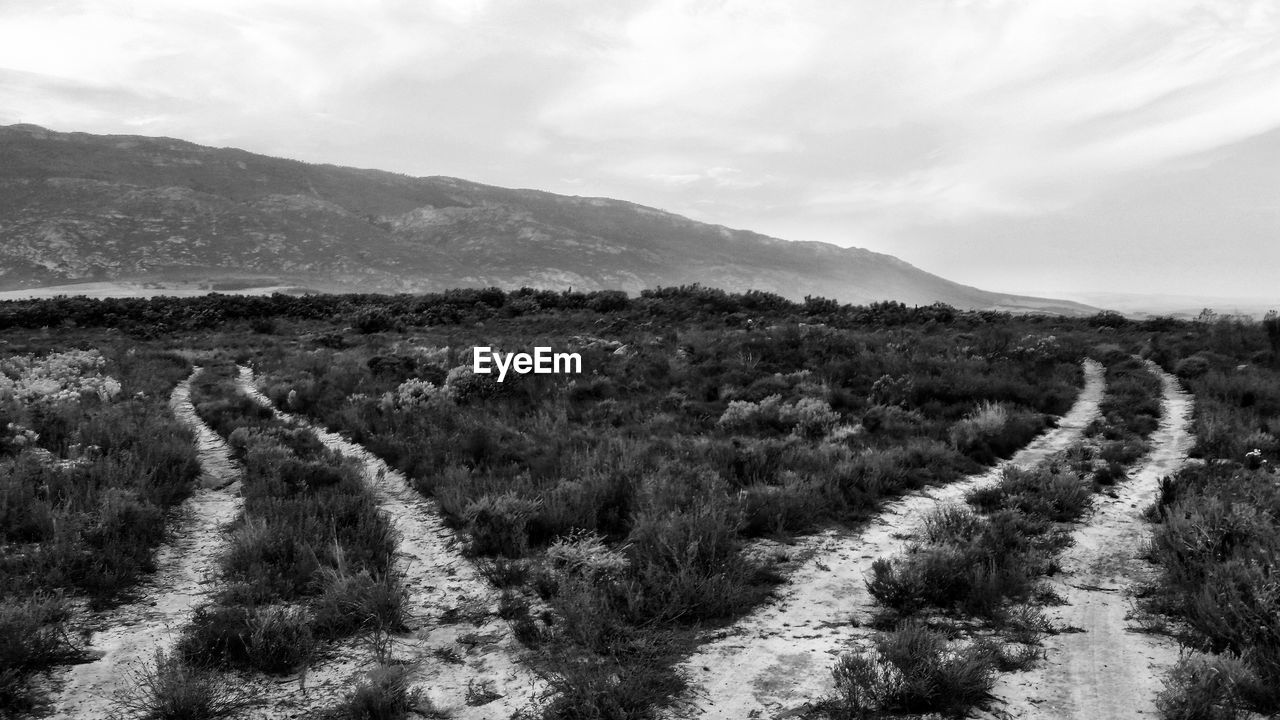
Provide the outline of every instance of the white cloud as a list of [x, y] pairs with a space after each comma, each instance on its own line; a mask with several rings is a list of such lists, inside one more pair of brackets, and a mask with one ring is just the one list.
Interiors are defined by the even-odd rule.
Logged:
[[[913, 227], [1059, 216], [1171, 166], [1280, 128], [1280, 5], [1270, 0], [920, 0], [916, 2], [801, 0], [770, 4], [743, 0], [670, 0], [597, 3], [580, 0], [415, 0], [347, 1], [227, 0], [211, 5], [168, 0], [104, 0], [56, 3], [10, 0], [0, 6], [0, 122], [40, 122], [60, 129], [165, 134], [281, 155], [578, 193], [614, 195], [719, 222], [808, 239], [876, 243], [879, 250], [908, 254]], [[1226, 152], [1211, 162], [1248, 163], [1249, 159]]]

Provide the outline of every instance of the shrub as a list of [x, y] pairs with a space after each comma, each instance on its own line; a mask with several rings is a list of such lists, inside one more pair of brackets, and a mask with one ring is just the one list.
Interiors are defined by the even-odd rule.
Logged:
[[795, 477], [793, 473], [787, 473], [794, 477], [782, 485], [753, 485], [740, 491], [739, 495], [743, 517], [742, 536], [755, 537], [771, 533], [802, 532], [813, 528], [819, 519], [830, 512], [821, 488], [816, 481]]
[[867, 580], [868, 591], [881, 604], [903, 614], [911, 614], [923, 607], [956, 608], [982, 617], [999, 618], [1004, 601], [1008, 598], [1026, 598], [1034, 588], [1034, 574], [1039, 566], [1029, 553], [1017, 553], [1014, 549], [995, 546], [990, 542], [979, 541], [958, 547], [950, 544], [924, 548], [889, 560], [881, 558], [872, 563], [872, 577]]
[[995, 680], [996, 664], [989, 647], [979, 644], [951, 649], [945, 636], [920, 624], [910, 622], [876, 639], [874, 653], [843, 654], [833, 670], [836, 687], [836, 696], [828, 700], [827, 706], [843, 718], [860, 718], [877, 711], [916, 713], [941, 712], [958, 716], [988, 699]]
[[661, 706], [684, 691], [686, 683], [670, 666], [670, 659], [656, 655], [651, 648], [628, 643], [616, 645], [608, 656], [577, 661], [563, 659], [553, 660], [547, 678], [552, 699], [543, 710], [544, 717], [562, 720], [628, 720], [651, 717], [655, 706]]
[[367, 681], [361, 684], [336, 706], [321, 714], [322, 720], [402, 720], [412, 712], [434, 718], [435, 712], [419, 690], [411, 687], [409, 680], [409, 668], [402, 666], [380, 665], [369, 672]]
[[982, 510], [991, 511], [1001, 508], [1014, 508], [1028, 515], [1038, 516], [1056, 522], [1068, 522], [1081, 518], [1093, 502], [1089, 486], [1072, 472], [1063, 472], [1055, 466], [1024, 469], [1013, 466], [1003, 468], [999, 483], [973, 491], [968, 498], [970, 503]]
[[623, 551], [609, 548], [602, 537], [592, 532], [580, 531], [559, 539], [548, 548], [546, 555], [551, 564], [562, 572], [592, 578], [619, 578], [631, 565]]
[[229, 578], [243, 588], [251, 590], [256, 600], [267, 601], [276, 598], [293, 598], [312, 585], [314, 574], [322, 567], [316, 549], [299, 533], [297, 527], [287, 522], [269, 522], [265, 519], [250, 517], [233, 532], [221, 565]]
[[528, 549], [528, 520], [538, 509], [540, 502], [520, 497], [513, 492], [501, 495], [487, 495], [469, 503], [463, 513], [471, 541], [470, 552], [479, 555], [500, 555], [510, 558], [521, 558]]
[[1156, 708], [1164, 720], [1234, 720], [1242, 716], [1246, 708], [1245, 697], [1256, 680], [1246, 665], [1237, 658], [1191, 654], [1181, 658], [1164, 680], [1162, 689], [1156, 697]]
[[83, 658], [84, 652], [68, 628], [71, 616], [69, 605], [59, 596], [40, 594], [32, 597], [19, 599], [9, 598], [0, 603], [0, 710], [13, 711], [29, 709], [34, 701], [34, 691], [29, 684], [29, 678], [36, 673], [58, 665], [77, 661]]
[[636, 515], [628, 541], [627, 554], [632, 564], [635, 583], [629, 590], [626, 610], [632, 620], [691, 621], [723, 617], [746, 606], [751, 595], [745, 590], [754, 571], [738, 553], [737, 532], [741, 519], [723, 505], [707, 503], [701, 507], [663, 512], [645, 511]]
[[196, 610], [192, 620], [179, 639], [177, 651], [185, 662], [198, 666], [225, 667], [252, 669], [271, 674], [289, 673], [304, 665], [314, 651], [315, 643], [307, 622], [306, 614], [300, 609], [281, 606], [246, 607], [204, 606]]
[[389, 331], [395, 327], [395, 321], [389, 312], [383, 308], [363, 308], [352, 315], [352, 326], [361, 333], [368, 334]]
[[799, 398], [795, 403], [783, 407], [781, 411], [781, 418], [784, 423], [790, 425], [793, 433], [801, 437], [810, 438], [817, 438], [824, 435], [839, 421], [840, 417], [825, 400], [809, 397]]
[[780, 429], [784, 426], [781, 414], [782, 395], [773, 394], [757, 402], [738, 400], [731, 401], [717, 423], [728, 430], [749, 431], [760, 429]]
[[406, 626], [405, 592], [395, 576], [372, 577], [367, 571], [352, 574], [343, 569], [325, 568], [320, 571], [319, 580], [322, 590], [310, 603], [312, 617], [310, 626], [318, 637], [329, 638], [348, 636], [360, 630], [387, 632], [401, 632]]
[[968, 507], [961, 505], [947, 505], [933, 509], [922, 520], [922, 538], [930, 544], [957, 543], [965, 542], [979, 533], [983, 526], [982, 519]]
[[1188, 380], [1199, 378], [1206, 374], [1211, 368], [1210, 362], [1204, 357], [1198, 355], [1194, 355], [1178, 361], [1174, 368], [1174, 374], [1181, 379]]
[[129, 686], [114, 699], [115, 711], [112, 716], [148, 720], [218, 720], [237, 716], [255, 705], [252, 695], [243, 684], [211, 669], [186, 665], [178, 656], [158, 650], [152, 660], [129, 673]]

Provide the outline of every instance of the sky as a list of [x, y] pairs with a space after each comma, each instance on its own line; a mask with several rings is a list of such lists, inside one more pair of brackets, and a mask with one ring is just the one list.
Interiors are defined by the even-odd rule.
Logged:
[[169, 136], [290, 158], [630, 200], [702, 220], [794, 240], [813, 240], [886, 252], [947, 278], [993, 290], [1054, 295], [1118, 292], [1280, 299], [1280, 4], [1270, 0], [763, 0], [740, 1], [282, 0], [0, 0], [0, 124], [32, 123], [63, 131]]

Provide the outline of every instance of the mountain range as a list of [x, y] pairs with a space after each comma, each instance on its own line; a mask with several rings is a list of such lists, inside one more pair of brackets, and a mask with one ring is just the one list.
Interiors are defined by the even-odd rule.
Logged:
[[891, 300], [917, 305], [941, 302], [960, 308], [1086, 314], [1094, 309], [1079, 303], [989, 292], [937, 277], [889, 255], [823, 243], [789, 241], [706, 223], [625, 201], [490, 186], [451, 177], [412, 177], [383, 171], [313, 164], [165, 138], [56, 132], [32, 125], [0, 126], [0, 291], [83, 283], [203, 283], [210, 287], [292, 286], [331, 292], [424, 292], [456, 287], [640, 290], [644, 288], [698, 283], [737, 292], [755, 288], [797, 300], [809, 294], [857, 303]]

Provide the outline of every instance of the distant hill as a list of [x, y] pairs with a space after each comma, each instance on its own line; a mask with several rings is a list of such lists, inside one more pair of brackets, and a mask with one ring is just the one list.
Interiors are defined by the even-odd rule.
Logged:
[[387, 172], [305, 163], [162, 138], [61, 133], [30, 125], [0, 126], [0, 291], [84, 282], [193, 283], [228, 286], [299, 286], [327, 291], [410, 292], [477, 286], [639, 290], [650, 287], [699, 283], [732, 291], [764, 290], [795, 299], [811, 294], [857, 303], [891, 299], [914, 305], [942, 302], [961, 308], [1084, 314], [1094, 310], [1080, 303], [992, 293], [945, 280], [888, 255], [816, 242], [792, 242], [704, 223], [629, 202], [493, 187], [449, 177], [416, 178]]

